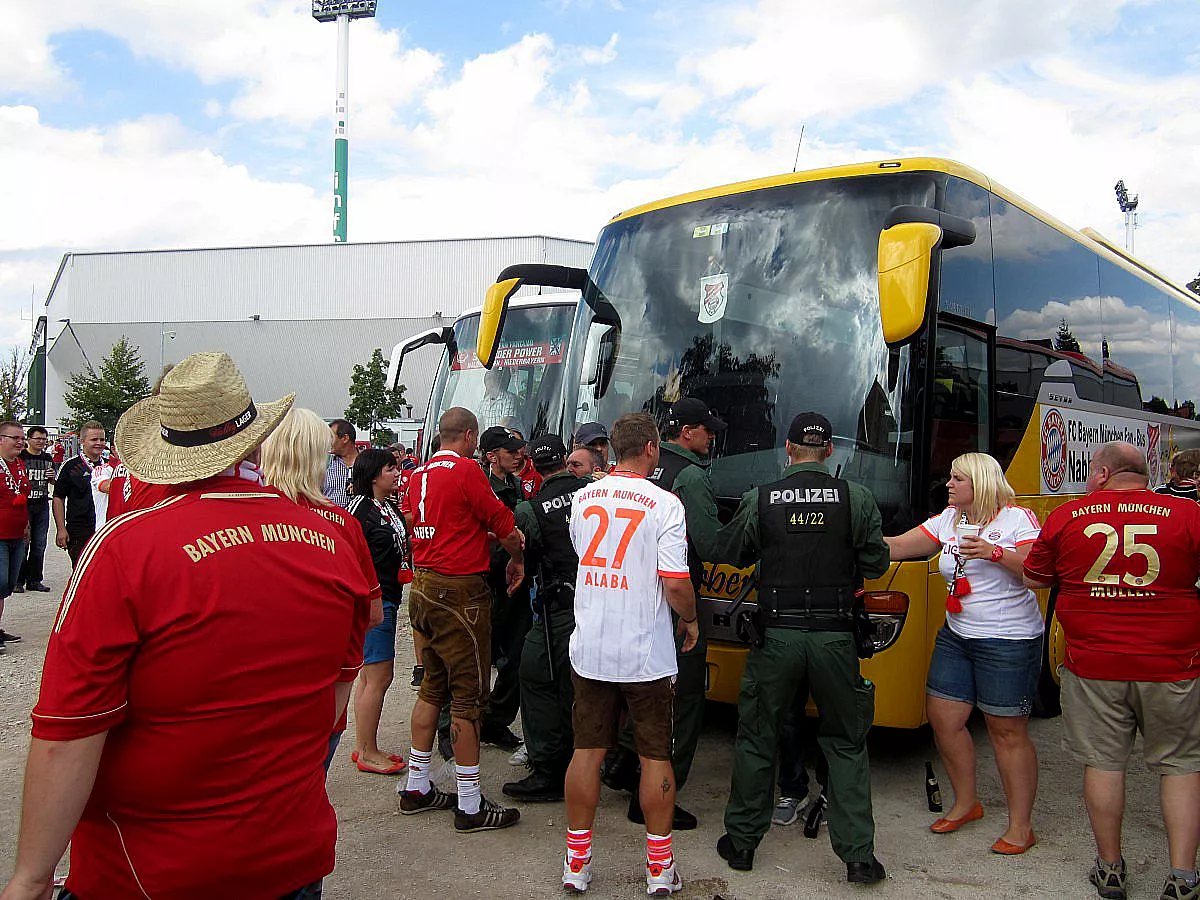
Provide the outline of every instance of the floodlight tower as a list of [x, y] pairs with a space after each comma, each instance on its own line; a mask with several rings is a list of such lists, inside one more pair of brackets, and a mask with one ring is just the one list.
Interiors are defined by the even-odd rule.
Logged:
[[317, 21], [324, 22], [336, 21], [338, 28], [337, 74], [337, 88], [335, 106], [334, 152], [334, 202], [333, 233], [335, 242], [345, 242], [347, 238], [347, 206], [348, 154], [347, 117], [349, 34], [349, 23], [351, 19], [375, 17], [377, 0], [312, 0], [312, 14]]
[[1119, 180], [1114, 187], [1119, 206], [1125, 217], [1126, 249], [1128, 253], [1133, 254], [1134, 250], [1134, 239], [1135, 231], [1138, 226], [1138, 216], [1137, 211], [1139, 203], [1138, 194], [1130, 198], [1124, 180]]

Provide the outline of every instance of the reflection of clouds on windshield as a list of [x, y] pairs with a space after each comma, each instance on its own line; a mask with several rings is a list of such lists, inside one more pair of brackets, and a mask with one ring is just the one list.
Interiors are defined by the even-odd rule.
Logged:
[[993, 200], [991, 224], [993, 247], [996, 262], [1030, 262], [1047, 257], [1061, 248], [1046, 241], [1044, 233], [1038, 229], [1030, 228], [1030, 215], [1017, 207], [997, 198]]

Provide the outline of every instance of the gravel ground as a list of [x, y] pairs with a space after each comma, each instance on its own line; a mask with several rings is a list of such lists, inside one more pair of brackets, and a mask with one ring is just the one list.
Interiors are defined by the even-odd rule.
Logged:
[[[1061, 720], [1036, 720], [1031, 727], [1041, 758], [1041, 785], [1033, 822], [1041, 843], [1023, 857], [1001, 858], [987, 850], [1004, 828], [1003, 795], [981, 722], [977, 726], [981, 796], [988, 815], [955, 835], [930, 834], [924, 791], [924, 759], [932, 758], [929, 732], [875, 731], [870, 739], [878, 854], [890, 873], [886, 884], [875, 888], [850, 887], [823, 831], [818, 840], [806, 840], [798, 827], [773, 828], [759, 848], [753, 873], [732, 872], [715, 853], [728, 783], [735, 718], [729, 709], [712, 707], [690, 782], [679, 802], [700, 817], [700, 829], [675, 835], [675, 849], [685, 881], [684, 900], [862, 897], [865, 892], [902, 898], [1095, 897], [1085, 878], [1094, 850], [1080, 791], [1081, 771], [1060, 752]], [[456, 897], [537, 898], [562, 896], [559, 880], [565, 823], [562, 803], [525, 805], [521, 824], [504, 832], [455, 835], [448, 813], [403, 818], [396, 813], [394, 779], [357, 773], [344, 746], [330, 772], [329, 792], [340, 819], [339, 865], [326, 884], [327, 899]], [[46, 582], [58, 590], [53, 594], [25, 594], [8, 598], [3, 625], [25, 638], [0, 658], [0, 797], [6, 797], [0, 817], [0, 877], [12, 870], [24, 758], [30, 732], [28, 713], [36, 697], [45, 643], [69, 569], [66, 553], [50, 548]], [[1131, 768], [1125, 829], [1131, 898], [1157, 898], [1167, 866], [1165, 836], [1158, 810], [1156, 785], [1138, 759]], [[645, 896], [640, 864], [641, 830], [624, 819], [625, 797], [605, 789], [596, 825], [593, 894], [598, 898]], [[414, 696], [407, 686], [413, 651], [406, 626], [398, 639], [397, 677], [384, 711], [380, 744], [394, 752], [407, 752], [407, 720]], [[482, 763], [484, 794], [501, 800], [500, 784], [522, 774], [507, 764], [509, 754], [485, 746]], [[943, 790], [949, 800], [949, 784], [942, 774]]]

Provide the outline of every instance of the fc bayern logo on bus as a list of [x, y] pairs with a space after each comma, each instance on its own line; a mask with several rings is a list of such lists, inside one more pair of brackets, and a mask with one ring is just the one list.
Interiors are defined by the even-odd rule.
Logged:
[[1041, 460], [1043, 479], [1050, 492], [1057, 492], [1064, 485], [1067, 469], [1067, 446], [1065, 422], [1057, 409], [1050, 409], [1045, 416], [1041, 430]]

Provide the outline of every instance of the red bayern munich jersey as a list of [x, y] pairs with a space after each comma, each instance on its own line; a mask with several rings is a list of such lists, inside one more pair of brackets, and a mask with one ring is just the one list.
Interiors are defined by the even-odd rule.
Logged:
[[333, 869], [337, 819], [326, 795], [323, 765], [334, 715], [335, 683], [351, 681], [361, 664], [362, 638], [355, 619], [374, 588], [343, 529], [271, 489], [237, 478], [220, 476], [189, 486], [186, 493], [108, 524], [90, 540], [67, 587], [49, 642], [32, 732], [41, 740], [62, 741], [108, 732], [95, 785], [72, 839], [72, 864], [67, 886], [81, 897], [276, 897], [327, 875]]
[[1058, 584], [1056, 612], [1067, 641], [1066, 668], [1080, 677], [1101, 680], [1171, 682], [1200, 677], [1200, 596], [1195, 585], [1200, 574], [1200, 505], [1191, 500], [1161, 495], [1148, 490], [1100, 491], [1066, 503], [1051, 512], [1025, 563], [1025, 572], [1038, 582]]
[[179, 485], [153, 484], [142, 481], [129, 473], [124, 464], [119, 463], [109, 483], [109, 499], [106, 521], [110, 521], [122, 514], [135, 510], [147, 508], [183, 491], [183, 487]]
[[402, 501], [402, 512], [412, 520], [412, 551], [414, 567], [430, 569], [442, 575], [450, 576], [487, 573], [490, 563], [488, 531], [503, 539], [511, 533], [515, 524], [514, 514], [496, 496], [479, 464], [452, 451], [441, 450], [414, 472]]

